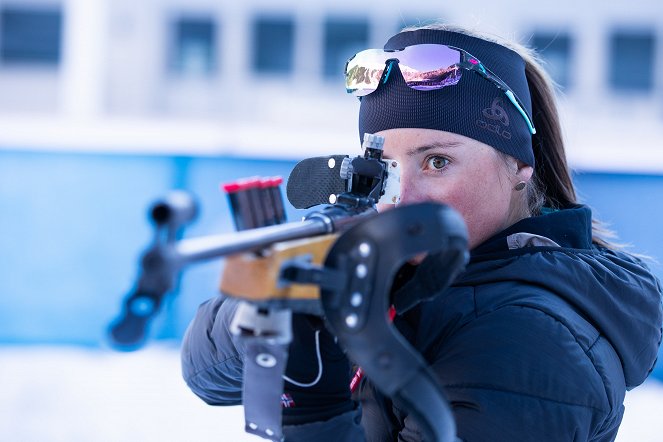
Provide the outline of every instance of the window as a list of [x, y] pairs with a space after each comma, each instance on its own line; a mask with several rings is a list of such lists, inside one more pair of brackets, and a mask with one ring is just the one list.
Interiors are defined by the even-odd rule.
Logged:
[[12, 7], [5, 7], [0, 10], [0, 61], [4, 64], [30, 64], [54, 66], [60, 63], [61, 54], [62, 12], [58, 9], [40, 9]]
[[331, 18], [325, 22], [324, 45], [324, 57], [323, 74], [326, 79], [343, 79], [343, 71], [346, 61], [357, 52], [367, 48], [369, 30], [368, 21], [364, 19], [353, 19]]
[[288, 17], [260, 17], [255, 20], [253, 26], [253, 59], [252, 64], [255, 71], [260, 73], [281, 74], [286, 74], [293, 71], [294, 53], [294, 22], [292, 18]]
[[653, 88], [654, 76], [655, 39], [653, 33], [644, 30], [637, 32], [615, 32], [610, 39], [610, 50], [609, 83], [615, 90], [628, 92], [649, 91]]
[[547, 62], [546, 69], [554, 80], [561, 88], [565, 89], [571, 86], [571, 78], [570, 74], [571, 62], [572, 41], [570, 35], [563, 33], [535, 33], [531, 39], [531, 45], [543, 58]]
[[209, 76], [216, 72], [217, 66], [216, 54], [217, 50], [216, 34], [217, 30], [216, 23], [210, 18], [178, 18], [173, 25], [173, 32], [174, 40], [171, 51], [170, 66], [172, 71], [183, 76]]

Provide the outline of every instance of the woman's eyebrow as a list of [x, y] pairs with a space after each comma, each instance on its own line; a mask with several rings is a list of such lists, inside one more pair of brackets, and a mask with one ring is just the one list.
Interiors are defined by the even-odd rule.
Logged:
[[447, 149], [456, 147], [460, 145], [461, 143], [453, 141], [447, 142], [435, 142], [418, 146], [408, 149], [407, 154], [409, 156], [413, 156], [435, 149]]

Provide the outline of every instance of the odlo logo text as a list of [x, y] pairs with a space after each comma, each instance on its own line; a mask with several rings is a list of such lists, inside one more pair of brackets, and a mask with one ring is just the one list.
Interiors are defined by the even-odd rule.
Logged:
[[501, 97], [494, 98], [490, 107], [482, 110], [482, 114], [486, 119], [494, 121], [494, 123], [485, 121], [481, 119], [477, 119], [476, 123], [479, 127], [493, 132], [501, 136], [506, 140], [510, 140], [512, 136], [508, 130], [504, 129], [509, 126], [509, 119], [508, 115], [502, 106], [503, 105], [503, 101]]

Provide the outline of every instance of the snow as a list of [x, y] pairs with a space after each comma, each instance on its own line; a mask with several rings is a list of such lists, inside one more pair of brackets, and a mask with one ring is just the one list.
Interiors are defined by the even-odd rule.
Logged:
[[[180, 441], [205, 440], [249, 442], [263, 439], [243, 433], [243, 407], [209, 407], [189, 391], [180, 375], [179, 354], [176, 346], [153, 345], [135, 353], [119, 353], [108, 350], [74, 347], [0, 346], [0, 440], [34, 442], [121, 441]], [[651, 380], [627, 394], [625, 415], [617, 442], [634, 441], [642, 442], [663, 440], [663, 383]]]

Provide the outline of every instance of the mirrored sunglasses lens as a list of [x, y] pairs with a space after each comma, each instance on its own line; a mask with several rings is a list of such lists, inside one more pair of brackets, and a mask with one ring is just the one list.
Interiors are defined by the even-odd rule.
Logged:
[[457, 50], [442, 45], [432, 44], [423, 44], [407, 47], [399, 56], [400, 61], [399, 67], [407, 85], [413, 89], [426, 91], [440, 89], [444, 87], [457, 84], [461, 77], [462, 69], [458, 68], [457, 64], [461, 62], [461, 53]]
[[345, 75], [347, 92], [359, 96], [364, 96], [376, 90], [384, 71], [386, 58], [384, 51], [380, 50], [370, 49], [358, 53], [347, 63]]

